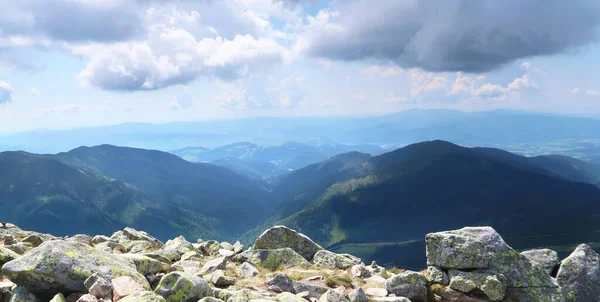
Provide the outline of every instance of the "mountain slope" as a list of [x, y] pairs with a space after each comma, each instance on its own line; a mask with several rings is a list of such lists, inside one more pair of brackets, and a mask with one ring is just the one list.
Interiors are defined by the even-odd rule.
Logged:
[[[494, 150], [461, 147], [440, 140], [412, 145], [368, 160], [360, 165], [368, 167], [356, 176], [345, 179], [336, 173], [328, 179], [338, 178], [343, 179], [316, 193], [308, 193], [318, 197], [304, 203], [307, 207], [278, 221], [268, 220], [273, 224], [283, 224], [301, 231], [331, 249], [345, 251], [346, 246], [362, 244], [366, 257], [377, 254], [379, 259], [409, 267], [423, 261], [409, 255], [423, 257], [413, 252], [422, 248], [424, 234], [448, 228], [457, 228], [467, 225], [491, 225], [506, 234], [512, 244], [518, 247], [567, 244], [574, 240], [600, 241], [600, 234], [594, 232], [600, 227], [600, 189], [588, 184], [570, 182], [555, 172], [547, 170], [532, 160]], [[262, 228], [246, 233], [244, 239], [254, 237]], [[282, 207], [295, 203], [287, 201]], [[527, 240], [515, 238], [528, 236]], [[560, 236], [555, 234], [571, 234], [568, 236]]]
[[213, 218], [219, 221], [225, 233], [226, 238], [231, 239], [243, 232], [270, 214], [267, 210], [269, 199], [268, 193], [259, 183], [215, 165], [191, 163], [169, 153], [159, 151], [101, 145], [96, 147], [83, 147], [75, 149], [69, 152], [56, 155], [58, 159], [65, 163], [83, 170], [97, 172], [131, 185], [163, 204], [172, 205]]
[[196, 213], [192, 213], [172, 205], [163, 205], [122, 183], [103, 175], [74, 168], [48, 157], [21, 152], [6, 152], [0, 155], [0, 220], [14, 222], [32, 229], [43, 230], [60, 235], [73, 234], [74, 230], [78, 232], [91, 234], [100, 233], [109, 234], [125, 226], [132, 226], [155, 232], [163, 239], [179, 232], [192, 238], [202, 235], [213, 235], [221, 231], [212, 227], [213, 220]]

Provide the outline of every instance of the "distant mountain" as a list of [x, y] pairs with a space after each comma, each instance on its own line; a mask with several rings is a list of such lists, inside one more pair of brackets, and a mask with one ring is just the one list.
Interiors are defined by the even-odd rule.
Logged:
[[265, 147], [246, 142], [240, 142], [219, 147], [212, 150], [190, 148], [175, 150], [170, 152], [188, 160], [193, 158], [192, 162], [209, 162], [219, 166], [225, 167], [240, 174], [256, 179], [273, 179], [273, 177], [323, 161], [330, 157], [335, 155], [354, 151], [368, 153], [375, 155], [383, 153], [384, 149], [378, 146], [365, 144], [361, 145], [327, 144], [316, 146], [302, 143], [290, 142], [281, 145]]
[[[593, 180], [586, 165], [582, 162], [581, 174], [563, 167], [564, 158], [545, 158], [543, 164], [539, 158], [528, 158], [489, 148], [466, 148], [442, 141], [432, 141], [412, 145], [372, 158], [359, 158], [350, 165], [350, 169], [320, 169], [315, 165], [292, 173], [274, 189], [289, 193], [277, 212], [266, 225], [244, 235], [244, 240], [251, 240], [269, 225], [282, 224], [300, 230], [330, 249], [358, 254], [368, 260], [374, 258], [406, 267], [412, 267], [421, 262], [424, 233], [471, 225], [491, 225], [505, 233], [510, 243], [520, 248], [571, 244], [575, 241], [600, 241], [600, 235], [596, 231], [600, 223], [600, 188], [588, 184], [573, 182], [569, 180]], [[315, 178], [323, 186], [309, 185]], [[294, 184], [301, 184], [295, 189]]]
[[216, 220], [171, 204], [162, 204], [125, 184], [92, 171], [74, 168], [54, 159], [43, 156], [21, 152], [6, 152], [0, 155], [0, 221], [10, 221], [32, 229], [43, 230], [59, 235], [73, 234], [74, 230], [90, 234], [98, 233], [109, 234], [125, 226], [134, 226], [141, 229], [156, 232], [158, 237], [167, 238], [179, 232], [191, 238], [201, 235], [216, 235], [223, 231], [214, 226]]
[[95, 147], [81, 147], [65, 153], [60, 153], [54, 157], [65, 163], [83, 170], [102, 174], [130, 185], [159, 201], [163, 204], [172, 204], [217, 219], [224, 235], [231, 238], [247, 230], [248, 226], [253, 226], [268, 215], [269, 196], [267, 190], [259, 183], [221, 167], [215, 165], [191, 163], [169, 153], [159, 151], [102, 145]]

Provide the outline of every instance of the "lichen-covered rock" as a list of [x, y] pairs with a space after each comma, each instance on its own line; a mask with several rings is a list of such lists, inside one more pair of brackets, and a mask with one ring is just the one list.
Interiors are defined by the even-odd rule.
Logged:
[[116, 258], [111, 254], [96, 250], [90, 246], [76, 242], [59, 240], [54, 240], [45, 242], [29, 253], [5, 264], [2, 268], [2, 273], [12, 281], [27, 288], [31, 292], [43, 298], [49, 298], [58, 293], [86, 292], [84, 281], [95, 273], [110, 279], [122, 276], [131, 276], [146, 288], [150, 288], [145, 277], [137, 272], [136, 268], [132, 262]]
[[200, 245], [200, 251], [206, 256], [217, 256], [218, 252], [221, 248], [221, 246], [217, 241], [213, 240], [207, 240], [209, 241], [202, 242]]
[[174, 262], [179, 261], [182, 255], [186, 253], [194, 250], [193, 244], [189, 242], [182, 236], [178, 237], [168, 241], [164, 245], [161, 249], [153, 252], [167, 258]]
[[386, 297], [388, 294], [387, 290], [383, 288], [367, 288], [366, 293], [368, 296], [375, 297]]
[[299, 282], [293, 282], [293, 284], [294, 292], [299, 294], [300, 293], [306, 292], [308, 298], [318, 299], [319, 298], [325, 293], [329, 290], [329, 288], [316, 285]]
[[39, 299], [33, 294], [24, 287], [22, 286], [17, 286], [14, 290], [13, 295], [10, 300], [10, 302], [41, 302], [44, 300]]
[[262, 296], [246, 289], [244, 289], [235, 293], [230, 297], [228, 298], [227, 302], [247, 302], [255, 300], [261, 300], [265, 298]]
[[93, 237], [91, 243], [94, 245], [104, 242], [109, 241], [113, 241], [112, 239], [104, 235], [97, 235]]
[[268, 250], [273, 249], [290, 248], [299, 254], [307, 260], [312, 260], [315, 254], [323, 248], [317, 244], [305, 235], [297, 232], [284, 226], [276, 226], [267, 230], [259, 236], [254, 245], [253, 249], [264, 249]]
[[120, 253], [125, 253], [127, 252], [127, 248], [121, 244], [117, 242], [113, 241], [106, 241], [96, 244], [94, 247], [95, 249], [106, 252], [111, 253], [119, 252]]
[[198, 301], [199, 302], [226, 302], [222, 300], [214, 297], [205, 297]]
[[147, 233], [143, 231], [139, 231], [132, 228], [126, 227], [123, 231], [123, 235], [129, 239], [129, 240], [136, 241], [144, 241], [150, 243], [150, 248], [154, 249], [158, 249], [162, 247], [163, 243], [159, 240], [153, 237]]
[[485, 294], [491, 301], [500, 301], [505, 297], [507, 286], [505, 277], [501, 275], [490, 274], [482, 272], [467, 272], [456, 270], [449, 270], [450, 284], [450, 288], [466, 293], [471, 292], [475, 290], [479, 290]]
[[295, 288], [294, 290], [293, 282], [287, 275], [283, 273], [280, 273], [272, 277], [268, 278], [266, 284], [271, 286], [275, 286], [282, 290], [282, 291], [287, 292], [296, 293]]
[[235, 283], [236, 279], [232, 277], [226, 276], [224, 271], [222, 270], [216, 270], [212, 275], [211, 280], [213, 284], [217, 287], [222, 288], [233, 285]]
[[551, 274], [554, 269], [559, 262], [559, 258], [558, 257], [557, 252], [549, 249], [535, 249], [522, 252], [520, 253], [532, 261], [537, 263], [541, 265], [545, 269], [548, 274]]
[[567, 302], [576, 301], [600, 301], [600, 257], [589, 245], [581, 244], [575, 250], [572, 254], [562, 261], [556, 278], [561, 288]]
[[219, 257], [207, 262], [201, 269], [199, 274], [202, 275], [202, 276], [220, 269], [221, 270], [225, 270], [226, 268], [226, 263], [227, 261], [225, 257]]
[[434, 266], [430, 266], [428, 267], [428, 271], [430, 278], [430, 282], [435, 284], [448, 285], [449, 285], [450, 281], [448, 276], [446, 272], [445, 272], [439, 268]]
[[56, 295], [48, 302], [67, 302], [66, 298], [65, 297], [62, 293], [60, 293]]
[[285, 292], [278, 294], [276, 297], [277, 301], [282, 302], [306, 302], [307, 300], [303, 298], [289, 292]]
[[5, 245], [4, 248], [8, 249], [20, 255], [22, 255], [33, 248], [33, 247], [31, 244], [23, 242], [19, 242], [9, 245]]
[[253, 266], [249, 263], [248, 262], [244, 262], [241, 266], [240, 270], [238, 273], [238, 277], [240, 278], [244, 278], [253, 277], [259, 274], [259, 271]]
[[0, 246], [0, 267], [6, 263], [20, 257], [20, 255], [13, 251], [4, 247]]
[[320, 250], [314, 255], [313, 259], [313, 263], [315, 266], [328, 268], [335, 269], [347, 269], [353, 266], [361, 263], [360, 259], [355, 258], [344, 255], [337, 254], [326, 250]]
[[389, 279], [385, 284], [385, 288], [390, 294], [394, 294], [397, 296], [405, 297], [415, 302], [424, 302], [428, 301], [428, 288], [427, 279], [420, 273], [412, 271], [405, 271]]
[[426, 241], [427, 262], [429, 266], [435, 266], [445, 269], [481, 269], [506, 276], [509, 287], [557, 287], [556, 283], [549, 275], [542, 266], [530, 260], [507, 245], [498, 233], [490, 227], [467, 227], [457, 230], [427, 234]]
[[[95, 297], [95, 296], [88, 294], [84, 294], [76, 301], [79, 302], [98, 302], [98, 298]], [[116, 301], [118, 301], [117, 299]]]
[[366, 278], [370, 276], [371, 275], [371, 271], [366, 268], [364, 264], [358, 264], [351, 267], [351, 274], [355, 277]]
[[242, 245], [238, 240], [233, 246], [233, 250], [235, 254], [238, 254], [244, 251], [244, 245]]
[[40, 234], [32, 234], [28, 236], [27, 236], [21, 240], [21, 242], [28, 243], [32, 245], [34, 247], [36, 247], [42, 244], [45, 240]]
[[146, 256], [135, 254], [118, 254], [114, 256], [122, 259], [133, 262], [136, 267], [137, 271], [141, 274], [145, 276], [149, 274], [156, 274], [160, 272], [165, 272], [170, 268], [169, 264], [156, 260]]
[[78, 234], [66, 239], [69, 241], [73, 241], [85, 244], [90, 245], [92, 241], [92, 237], [88, 235], [82, 234]]
[[280, 266], [284, 267], [303, 266], [310, 266], [310, 264], [307, 260], [290, 248], [281, 248], [279, 249], [265, 250], [253, 249], [245, 251], [233, 257], [232, 259], [237, 262], [248, 262], [252, 264], [275, 269]]
[[318, 302], [344, 302], [348, 301], [344, 296], [337, 291], [333, 289], [330, 289], [324, 294], [319, 298]]
[[[532, 302], [563, 302], [567, 301], [562, 293], [559, 288], [533, 287], [527, 288], [508, 288], [506, 294], [505, 301]], [[584, 300], [576, 300], [579, 301], [586, 301]]]
[[410, 302], [412, 301], [405, 297], [376, 297], [378, 298], [373, 298], [373, 301], [380, 302]]
[[140, 291], [142, 292], [135, 293], [128, 296], [120, 300], [119, 302], [165, 302], [165, 299], [151, 291]]
[[213, 293], [210, 287], [206, 281], [196, 276], [191, 276], [182, 272], [171, 272], [162, 279], [155, 290], [155, 293], [165, 298], [166, 302], [192, 301], [196, 301], [208, 296], [213, 296]]
[[363, 289], [359, 287], [359, 288], [356, 289], [352, 291], [348, 294], [348, 299], [349, 297], [350, 302], [370, 302], [370, 301]]
[[96, 297], [106, 299], [112, 299], [113, 287], [110, 281], [99, 275], [98, 276], [97, 272], [84, 281], [84, 284], [88, 290], [88, 292]]

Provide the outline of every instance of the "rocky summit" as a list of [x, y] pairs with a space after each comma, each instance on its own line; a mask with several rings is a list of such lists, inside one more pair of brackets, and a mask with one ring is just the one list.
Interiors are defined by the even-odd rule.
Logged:
[[325, 250], [308, 237], [284, 226], [276, 226], [264, 232], [248, 250], [241, 244], [198, 239], [192, 242], [181, 236], [164, 243], [147, 233], [129, 227], [110, 235], [59, 237], [22, 230], [13, 224], [3, 224], [0, 228], [0, 302], [105, 302], [112, 301], [135, 302], [246, 302], [250, 301], [307, 302], [404, 302], [463, 301], [600, 302], [600, 257], [590, 246], [582, 244], [569, 256], [561, 261], [554, 250], [544, 249], [516, 252], [492, 227], [471, 227], [425, 235], [427, 260], [421, 272], [381, 267], [374, 261], [365, 266], [362, 259], [346, 254], [338, 254]]

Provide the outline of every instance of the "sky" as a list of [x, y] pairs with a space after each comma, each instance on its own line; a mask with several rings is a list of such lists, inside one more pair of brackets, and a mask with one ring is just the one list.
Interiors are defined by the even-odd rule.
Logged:
[[163, 123], [167, 122], [263, 116], [376, 115], [411, 109], [443, 108], [470, 111], [508, 109], [579, 115], [600, 116], [600, 0], [565, 1], [561, 0], [453, 0], [331, 0], [19, 0], [0, 0], [0, 134], [41, 128], [60, 129], [134, 122]]

